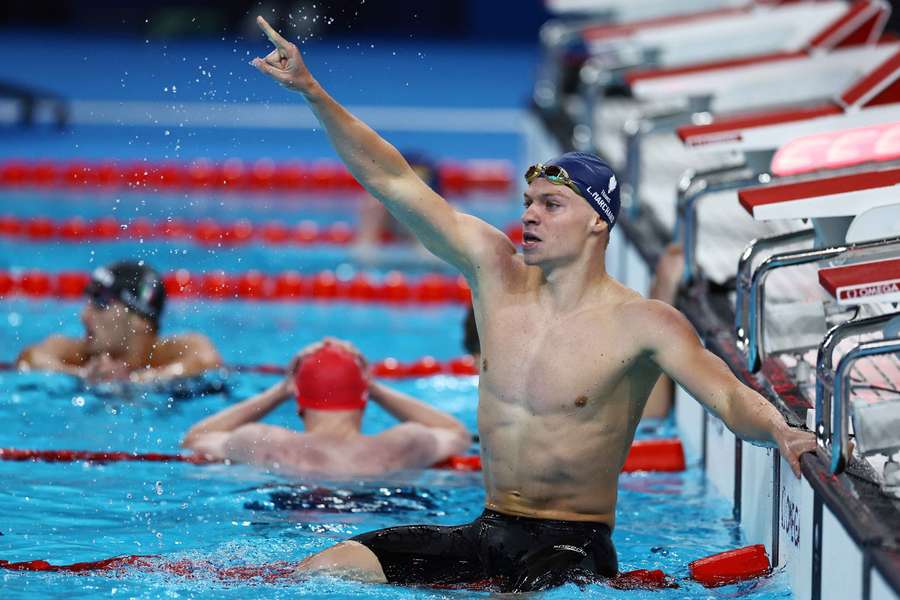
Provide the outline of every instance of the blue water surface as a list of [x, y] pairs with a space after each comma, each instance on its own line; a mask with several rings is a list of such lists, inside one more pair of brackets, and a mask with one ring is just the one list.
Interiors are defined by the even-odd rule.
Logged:
[[[198, 466], [168, 463], [58, 464], [0, 463], [2, 527], [0, 558], [13, 561], [42, 558], [60, 564], [131, 554], [159, 555], [168, 560], [210, 561], [220, 567], [295, 561], [349, 537], [376, 528], [418, 522], [456, 525], [479, 515], [484, 498], [479, 475], [441, 471], [394, 474], [378, 478], [332, 481], [275, 475], [245, 466]], [[176, 452], [181, 435], [197, 420], [266, 388], [274, 377], [249, 373], [214, 373], [186, 385], [162, 388], [108, 385], [92, 388], [67, 375], [0, 373], [0, 421], [12, 425], [0, 431], [0, 447]], [[407, 361], [428, 352], [443, 359], [460, 353], [462, 309], [457, 307], [418, 309], [332, 304], [268, 304], [213, 302], [196, 305], [175, 302], [165, 324], [165, 332], [204, 330], [220, 347], [227, 363], [285, 362], [296, 348], [327, 333], [350, 339], [372, 358], [394, 355]], [[631, 474], [622, 476], [615, 540], [622, 570], [659, 568], [680, 579], [680, 589], [660, 592], [612, 590], [602, 585], [567, 586], [541, 595], [551, 598], [585, 597], [660, 598], [786, 598], [791, 596], [782, 573], [756, 582], [710, 590], [684, 580], [688, 561], [745, 543], [725, 501], [709, 489], [698, 466], [680, 474]], [[225, 581], [202, 569], [191, 578], [136, 570], [114, 576], [0, 572], [5, 597], [125, 596], [141, 598], [172, 597], [311, 598], [394, 597], [464, 598], [489, 592], [423, 590], [363, 585], [319, 576], [303, 582]], [[79, 336], [78, 302], [7, 300], [0, 302], [0, 342], [5, 350], [20, 347], [53, 332]], [[457, 416], [474, 432], [477, 377], [437, 377], [397, 381], [391, 384]], [[377, 432], [395, 422], [383, 409], [371, 404], [363, 424], [365, 432]], [[266, 422], [300, 429], [302, 425], [289, 402], [267, 417]], [[672, 435], [671, 423], [642, 429], [640, 436]]]

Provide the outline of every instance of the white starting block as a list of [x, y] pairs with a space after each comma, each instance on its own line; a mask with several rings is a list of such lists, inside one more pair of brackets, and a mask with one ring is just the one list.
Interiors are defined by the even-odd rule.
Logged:
[[586, 28], [581, 36], [590, 55], [598, 55], [626, 50], [636, 55], [653, 54], [656, 64], [664, 66], [683, 65], [712, 60], [771, 52], [802, 50], [823, 31], [852, 8], [841, 2], [800, 3], [769, 7], [757, 7], [750, 11], [742, 11], [686, 21], [668, 22], [637, 28]]
[[789, 183], [739, 190], [738, 197], [740, 204], [757, 220], [845, 217], [856, 217], [871, 208], [900, 203], [900, 167]]
[[708, 147], [714, 151], [771, 149], [778, 148], [787, 142], [802, 136], [842, 129], [894, 122], [900, 122], [900, 52], [896, 52], [838, 97], [829, 101], [778, 110], [769, 110], [714, 119], [712, 123], [701, 125], [688, 125], [677, 128], [677, 134], [688, 147]]
[[626, 22], [642, 19], [656, 19], [685, 14], [705, 13], [731, 7], [743, 7], [748, 10], [754, 3], [747, 0], [682, 0], [676, 3], [669, 0], [545, 0], [544, 4], [549, 13], [559, 16], [604, 15], [618, 22]]
[[[881, 64], [896, 50], [896, 43], [878, 43], [891, 11], [885, 0], [859, 0], [845, 13], [812, 39], [804, 49], [792, 52], [776, 52], [667, 68], [634, 69], [628, 72], [624, 77], [634, 97], [643, 101], [667, 101], [674, 97], [711, 96], [716, 98], [713, 111], [730, 111], [732, 106], [749, 106], [747, 96], [764, 96], [769, 104], [793, 101], [798, 98], [830, 97], [859, 79], [869, 67]], [[802, 85], [796, 85], [797, 73], [803, 73]]]

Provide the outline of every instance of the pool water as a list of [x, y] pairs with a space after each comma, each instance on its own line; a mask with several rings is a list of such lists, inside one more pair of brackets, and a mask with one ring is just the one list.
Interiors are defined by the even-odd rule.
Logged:
[[[0, 509], [6, 517], [0, 527], [0, 557], [13, 561], [43, 558], [61, 564], [124, 554], [159, 554], [169, 558], [207, 559], [223, 567], [299, 559], [345, 538], [376, 528], [414, 522], [456, 524], [478, 516], [484, 498], [479, 475], [439, 471], [395, 474], [374, 480], [304, 481], [269, 474], [244, 466], [137, 463], [116, 463], [107, 465], [0, 463], [0, 474], [7, 483], [0, 494]], [[212, 385], [183, 386], [189, 391], [108, 386], [90, 390], [76, 379], [61, 375], [1, 373], [0, 420], [11, 425], [0, 432], [0, 447], [175, 452], [182, 433], [194, 422], [272, 384], [272, 376], [248, 373], [212, 374], [204, 379]], [[395, 356], [408, 360], [429, 352], [441, 358], [459, 354], [461, 307], [418, 309], [349, 305], [287, 305], [175, 302], [167, 319], [167, 330], [204, 330], [221, 346], [226, 362], [285, 362], [285, 352], [327, 333], [349, 338], [371, 357]], [[741, 545], [742, 538], [723, 501], [707, 488], [701, 471], [694, 466], [684, 474], [631, 474], [622, 476], [616, 541], [622, 570], [659, 567], [673, 576], [684, 577], [689, 560]], [[304, 583], [235, 584], [200, 575], [188, 581], [173, 575], [139, 573], [118, 577], [2, 572], [4, 593], [29, 597], [66, 596], [85, 592], [132, 597], [243, 597], [450, 596], [467, 597], [474, 592], [402, 590], [315, 578]], [[2, 319], [20, 324], [3, 328], [3, 348], [17, 348], [55, 330], [77, 336], [76, 303], [12, 299], [0, 303]], [[475, 429], [476, 377], [437, 377], [397, 381], [399, 390], [422, 397]], [[651, 597], [678, 592], [672, 597], [790, 597], [780, 575], [756, 582], [709, 591], [691, 582], [668, 592], [617, 591], [589, 585], [584, 592], [589, 597]], [[393, 422], [378, 406], [369, 406], [363, 430], [378, 431]], [[301, 426], [288, 403], [271, 415], [266, 422], [292, 427]], [[549, 591], [549, 597], [569, 597], [577, 588]], [[671, 423], [643, 435], [672, 434]], [[242, 331], [237, 341], [231, 331]]]
[[[57, 464], [0, 462], [0, 534], [0, 560], [17, 561], [44, 559], [59, 565], [132, 554], [204, 561], [221, 568], [297, 560], [354, 535], [377, 528], [410, 523], [459, 524], [475, 518], [482, 510], [484, 496], [479, 474], [433, 470], [397, 473], [377, 478], [336, 481], [280, 476], [244, 466], [167, 463]], [[192, 423], [272, 385], [273, 375], [221, 371], [175, 386], [100, 385], [92, 388], [69, 376], [0, 371], [0, 447], [176, 453], [180, 438]], [[226, 364], [285, 364], [297, 349], [326, 335], [349, 339], [371, 360], [392, 356], [407, 362], [428, 354], [444, 360], [462, 354], [463, 306], [401, 306], [303, 302], [296, 303], [177, 300], [170, 302], [163, 325], [163, 335], [192, 330], [205, 332], [220, 349]], [[622, 570], [658, 568], [679, 579], [679, 590], [622, 592], [595, 583], [581, 589], [573, 584], [540, 595], [550, 598], [791, 598], [782, 572], [757, 581], [710, 590], [686, 580], [689, 561], [746, 544], [725, 500], [711, 491], [695, 461], [681, 474], [626, 474], [621, 480], [615, 541]], [[320, 576], [303, 581], [222, 581], [210, 567], [189, 577], [127, 569], [122, 573], [82, 575], [0, 571], [2, 598], [104, 597], [151, 598], [467, 598], [491, 593], [364, 585]], [[86, 269], [123, 257], [138, 256], [163, 271], [186, 267], [196, 270], [362, 269], [347, 247], [278, 249], [252, 244], [223, 250], [180, 242], [38, 243], [0, 239], [1, 268]], [[0, 362], [14, 360], [18, 350], [51, 334], [81, 336], [80, 302], [15, 298], [0, 299]], [[396, 387], [453, 414], [475, 432], [477, 377], [438, 376], [392, 382]], [[55, 203], [36, 194], [4, 195], [0, 213], [61, 218], [78, 214], [90, 218], [104, 214], [85, 196]], [[273, 218], [271, 204], [203, 200], [188, 218]], [[324, 224], [337, 219], [352, 221], [352, 209], [289, 203], [282, 208], [286, 219], [308, 218]], [[394, 424], [394, 419], [374, 404], [367, 411], [363, 429], [372, 433]], [[515, 219], [516, 206], [484, 204], [479, 207], [498, 226]], [[303, 427], [288, 402], [264, 420], [287, 427]], [[147, 198], [141, 216], [164, 216], [173, 210], [164, 198]], [[667, 422], [638, 431], [642, 437], [673, 436], [674, 424]], [[410, 250], [399, 249], [399, 261], [415, 262]]]

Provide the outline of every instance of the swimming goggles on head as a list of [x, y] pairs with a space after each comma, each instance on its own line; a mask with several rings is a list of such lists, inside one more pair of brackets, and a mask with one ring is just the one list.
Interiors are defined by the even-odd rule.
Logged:
[[112, 301], [119, 299], [117, 294], [112, 289], [95, 285], [89, 285], [85, 292], [90, 302], [99, 309], [107, 309]]
[[526, 183], [530, 184], [536, 178], [541, 177], [556, 185], [565, 185], [571, 189], [580, 196], [582, 196], [581, 192], [574, 181], [570, 177], [565, 169], [556, 165], [546, 165], [538, 163], [529, 167], [525, 174]]

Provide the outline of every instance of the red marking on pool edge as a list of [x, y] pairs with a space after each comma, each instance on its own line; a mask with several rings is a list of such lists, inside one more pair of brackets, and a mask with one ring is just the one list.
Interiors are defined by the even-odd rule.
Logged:
[[839, 301], [865, 300], [867, 298], [900, 294], [900, 259], [888, 259], [822, 269], [818, 271], [819, 282], [827, 291]]

